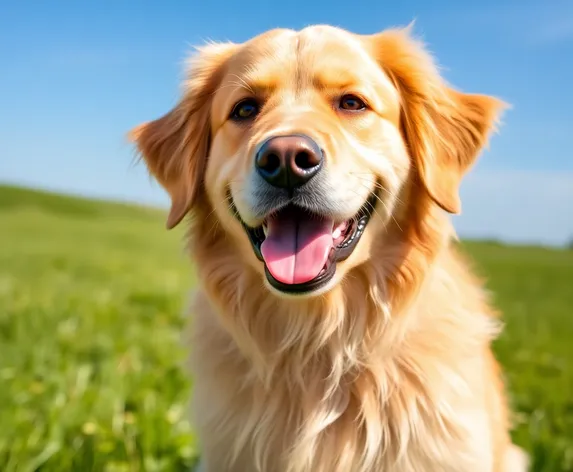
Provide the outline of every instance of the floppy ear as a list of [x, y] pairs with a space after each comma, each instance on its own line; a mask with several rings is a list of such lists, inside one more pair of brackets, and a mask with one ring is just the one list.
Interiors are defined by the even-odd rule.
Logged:
[[210, 107], [212, 97], [222, 78], [226, 61], [234, 51], [235, 45], [228, 43], [211, 44], [198, 50], [198, 54], [191, 59], [183, 96], [177, 105], [163, 117], [137, 126], [129, 133], [129, 137], [136, 145], [150, 172], [170, 195], [171, 207], [166, 225], [168, 229], [175, 227], [191, 209], [201, 188], [203, 176], [210, 145]]
[[489, 132], [493, 129], [501, 112], [507, 105], [494, 97], [462, 93], [449, 87], [441, 77], [429, 54], [425, 51], [422, 45], [410, 36], [410, 27], [403, 29], [389, 30], [372, 36], [375, 58], [394, 82], [400, 94], [402, 102], [401, 127], [411, 155], [416, 164], [421, 181], [433, 201], [449, 213], [461, 213], [459, 190], [461, 179], [473, 164], [482, 148], [486, 144]]

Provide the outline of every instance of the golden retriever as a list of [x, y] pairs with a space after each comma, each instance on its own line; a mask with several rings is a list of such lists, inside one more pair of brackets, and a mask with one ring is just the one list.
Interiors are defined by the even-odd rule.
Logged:
[[445, 83], [430, 56], [408, 28], [386, 30], [374, 35], [358, 35], [322, 24], [295, 31], [284, 29], [271, 30], [242, 44], [218, 43], [205, 45], [192, 57], [181, 100], [165, 116], [134, 128], [130, 135], [150, 171], [172, 198], [167, 227], [172, 228], [189, 214], [188, 243], [201, 286], [195, 298], [191, 338], [194, 418], [201, 448], [203, 470], [210, 472], [499, 472], [521, 472], [527, 469], [527, 456], [510, 442], [509, 414], [501, 372], [489, 346], [499, 331], [499, 323], [482, 285], [456, 247], [455, 234], [446, 214], [460, 212], [459, 182], [472, 165], [505, 105], [494, 97], [458, 92]]

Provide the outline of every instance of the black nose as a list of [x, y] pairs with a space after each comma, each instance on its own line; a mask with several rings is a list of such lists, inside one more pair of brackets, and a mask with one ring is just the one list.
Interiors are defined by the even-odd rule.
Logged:
[[321, 168], [324, 160], [323, 152], [316, 142], [306, 135], [292, 135], [290, 136], [279, 136], [268, 139], [260, 148], [255, 157], [255, 165], [258, 172], [268, 183], [274, 186], [291, 190], [304, 184], [317, 174]]

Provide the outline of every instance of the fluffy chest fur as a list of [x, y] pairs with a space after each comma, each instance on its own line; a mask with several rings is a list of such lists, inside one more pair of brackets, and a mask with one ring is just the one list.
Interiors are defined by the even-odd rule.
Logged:
[[[491, 378], [489, 343], [496, 329], [493, 319], [485, 313], [479, 299], [455, 300], [456, 282], [445, 272], [435, 274], [436, 280], [422, 288], [416, 303], [396, 317], [374, 292], [367, 297], [346, 298], [342, 289], [337, 300], [331, 296], [314, 304], [274, 303], [266, 298], [237, 302], [237, 313], [220, 315], [227, 305], [209, 302], [204, 292], [197, 294], [194, 312], [196, 316], [192, 334], [195, 418], [202, 442], [206, 471], [322, 472], [413, 471], [494, 471], [494, 448], [488, 406], [501, 402]], [[356, 273], [344, 290], [363, 291], [361, 274]], [[239, 283], [251, 284], [244, 273]], [[425, 293], [432, 294], [430, 305]]]

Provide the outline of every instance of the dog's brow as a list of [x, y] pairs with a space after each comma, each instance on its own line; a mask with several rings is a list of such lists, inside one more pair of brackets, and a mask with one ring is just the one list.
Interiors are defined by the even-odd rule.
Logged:
[[277, 76], [277, 72], [273, 70], [267, 71], [266, 70], [251, 66], [246, 68], [242, 73], [235, 75], [235, 78], [240, 77], [240, 81], [245, 85], [255, 91], [263, 93], [271, 92], [280, 86], [280, 81]]
[[263, 80], [251, 78], [247, 75], [241, 76], [233, 74], [229, 79], [226, 86], [230, 86], [244, 89], [256, 96], [266, 96], [270, 94], [278, 87], [278, 83], [275, 81]]
[[[214, 94], [224, 90], [228, 90], [230, 89], [236, 91], [243, 90], [247, 92], [249, 96], [262, 98], [269, 97], [272, 93], [275, 88], [267, 84], [251, 84], [241, 79], [235, 78], [221, 84], [214, 92]], [[244, 93], [240, 94], [244, 96]]]
[[266, 96], [270, 94], [276, 89], [278, 85], [274, 83], [267, 83], [269, 82], [262, 83], [253, 82], [248, 83], [249, 89], [256, 95]]
[[346, 71], [327, 71], [318, 73], [313, 76], [312, 81], [314, 87], [321, 90], [332, 89], [352, 89], [357, 85], [358, 81]]

